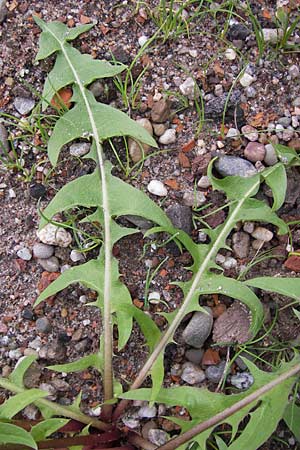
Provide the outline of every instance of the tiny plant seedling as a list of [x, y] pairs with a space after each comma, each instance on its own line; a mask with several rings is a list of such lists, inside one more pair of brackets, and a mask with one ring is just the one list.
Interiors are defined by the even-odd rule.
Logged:
[[[277, 227], [279, 235], [287, 233], [289, 228], [274, 212], [283, 205], [286, 189], [285, 165], [281, 162], [250, 178], [230, 177], [219, 179], [214, 177], [211, 163], [208, 173], [214, 189], [224, 191], [228, 200], [228, 214], [226, 220], [214, 229], [205, 229], [211, 241], [207, 244], [197, 244], [183, 231], [175, 229], [162, 209], [141, 192], [111, 174], [112, 165], [103, 157], [103, 141], [116, 136], [127, 136], [156, 147], [155, 142], [146, 131], [121, 111], [97, 102], [87, 87], [95, 79], [115, 76], [124, 69], [82, 54], [69, 43], [94, 25], [89, 24], [70, 29], [60, 22], [46, 23], [38, 18], [34, 18], [42, 31], [37, 59], [42, 60], [55, 53], [56, 61], [46, 80], [43, 95], [45, 108], [60, 89], [69, 86], [73, 92], [71, 108], [63, 113], [54, 126], [48, 145], [48, 155], [52, 165], [56, 165], [62, 147], [78, 138], [90, 140], [92, 146], [88, 156], [97, 162], [97, 166], [93, 173], [71, 181], [60, 190], [43, 212], [40, 224], [42, 228], [55, 214], [78, 207], [95, 208], [95, 212], [87, 216], [86, 220], [101, 223], [103, 241], [98, 257], [66, 271], [43, 291], [37, 300], [36, 305], [70, 285], [79, 282], [97, 292], [98, 298], [92, 305], [100, 310], [102, 322], [99, 350], [74, 362], [51, 366], [47, 369], [66, 373], [85, 370], [92, 367], [100, 373], [103, 383], [103, 391], [101, 420], [83, 413], [80, 408], [81, 396], [77, 397], [71, 406], [64, 406], [45, 399], [48, 393], [38, 389], [26, 389], [23, 382], [24, 374], [37, 357], [31, 355], [21, 359], [8, 378], [0, 378], [0, 386], [14, 394], [0, 406], [0, 449], [76, 448], [81, 450], [85, 446], [110, 445], [129, 450], [135, 448], [171, 450], [188, 448], [191, 442], [196, 442], [203, 450], [216, 425], [227, 423], [232, 431], [225, 448], [255, 450], [263, 444], [274, 431], [282, 417], [297, 436], [296, 424], [293, 418], [299, 416], [299, 407], [295, 404], [289, 405], [289, 396], [296, 382], [300, 367], [299, 356], [283, 363], [274, 372], [264, 372], [249, 361], [244, 360], [254, 379], [254, 383], [247, 391], [230, 395], [211, 392], [207, 389], [187, 386], [163, 388], [164, 374], [163, 358], [166, 346], [171, 342], [178, 327], [187, 314], [202, 310], [200, 305], [201, 295], [219, 293], [243, 302], [248, 308], [251, 315], [251, 334], [254, 339], [262, 326], [263, 308], [259, 298], [251, 288], [273, 292], [297, 299], [300, 285], [300, 279], [262, 277], [240, 281], [225, 276], [215, 261], [217, 253], [227, 247], [226, 240], [240, 221], [263, 221]], [[174, 237], [192, 255], [191, 278], [188, 282], [174, 282], [183, 290], [184, 300], [178, 310], [164, 314], [169, 326], [162, 332], [148, 314], [133, 305], [128, 289], [120, 280], [117, 261], [112, 254], [113, 245], [121, 238], [136, 233], [136, 229], [121, 227], [114, 219], [127, 214], [137, 215], [153, 221], [157, 225], [148, 231], [148, 236], [162, 231]], [[188, 411], [190, 420], [168, 417], [182, 429], [177, 436], [158, 448], [137, 433], [127, 433], [119, 421], [132, 399], [183, 407]], [[149, 350], [148, 358], [127, 392], [123, 392], [121, 384], [113, 378], [113, 323], [118, 329], [118, 350], [125, 347], [132, 333], [133, 321], [139, 324]], [[15, 422], [14, 417], [32, 402], [38, 407], [43, 419], [34, 425]], [[273, 190], [273, 208], [255, 198], [263, 181]], [[298, 162], [295, 151], [278, 148], [286, 163]], [[56, 439], [51, 435], [59, 430], [63, 430], [67, 423], [73, 432], [71, 436]], [[147, 376], [151, 378], [151, 387], [142, 387]], [[224, 440], [216, 436], [219, 448], [224, 448]], [[88, 425], [84, 429], [75, 427], [75, 422]]]

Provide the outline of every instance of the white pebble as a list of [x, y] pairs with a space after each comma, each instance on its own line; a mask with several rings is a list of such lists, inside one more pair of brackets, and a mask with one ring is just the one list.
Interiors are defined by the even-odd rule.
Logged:
[[57, 226], [50, 223], [47, 224], [47, 225], [40, 230], [37, 231], [37, 236], [40, 240], [42, 242], [49, 245], [56, 245], [62, 247], [68, 247], [72, 241], [72, 237], [70, 233], [63, 228]]
[[271, 241], [273, 237], [273, 233], [267, 229], [263, 227], [257, 227], [252, 233], [252, 237], [253, 237], [258, 240], [262, 241], [267, 242]]
[[176, 130], [174, 129], [168, 129], [160, 136], [159, 141], [160, 144], [166, 145], [171, 144], [176, 142]]
[[238, 130], [234, 128], [230, 128], [227, 133], [226, 136], [226, 138], [232, 138], [234, 139], [239, 138], [240, 135]]
[[208, 176], [204, 175], [199, 179], [199, 180], [197, 184], [198, 187], [204, 189], [205, 189], [211, 186], [211, 182]]
[[188, 77], [179, 87], [180, 90], [182, 94], [192, 100], [194, 99], [195, 95], [195, 82], [192, 77]]
[[236, 56], [237, 56], [235, 50], [231, 48], [227, 48], [229, 49], [226, 49], [225, 54], [225, 58], [232, 61], [235, 60]]
[[148, 184], [147, 188], [150, 193], [157, 196], [161, 196], [162, 197], [167, 195], [167, 190], [163, 183], [157, 180], [150, 180], [152, 181]]
[[154, 304], [158, 304], [160, 301], [160, 293], [155, 291], [150, 293], [149, 294], [148, 299], [150, 303]]
[[32, 254], [30, 250], [28, 248], [24, 247], [17, 251], [17, 256], [21, 259], [25, 261], [27, 261], [31, 260], [32, 256]]
[[84, 255], [82, 253], [75, 250], [72, 250], [70, 254], [70, 259], [74, 262], [84, 261]]
[[255, 78], [249, 74], [248, 73], [244, 73], [240, 79], [239, 81], [240, 83], [243, 87], [247, 87], [251, 85], [255, 80]]
[[143, 35], [138, 38], [138, 42], [141, 48], [148, 40], [148, 37], [145, 35]]

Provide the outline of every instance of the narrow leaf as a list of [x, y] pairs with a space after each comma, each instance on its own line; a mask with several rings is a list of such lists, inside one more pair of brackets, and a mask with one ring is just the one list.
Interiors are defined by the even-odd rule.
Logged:
[[290, 297], [296, 300], [299, 300], [300, 283], [300, 279], [294, 278], [265, 277], [260, 277], [247, 280], [243, 283], [249, 286], [258, 288], [269, 292], [273, 292]]
[[38, 448], [36, 443], [31, 435], [26, 431], [14, 425], [6, 423], [0, 423], [0, 444], [12, 444], [25, 445], [31, 448], [36, 449]]
[[38, 442], [42, 440], [44, 440], [53, 433], [57, 431], [69, 422], [69, 419], [54, 418], [52, 419], [48, 419], [41, 422], [35, 425], [31, 428], [31, 432], [30, 432], [34, 440]]
[[38, 389], [32, 389], [25, 391], [15, 395], [15, 396], [11, 397], [3, 403], [0, 407], [0, 418], [6, 419], [10, 419], [14, 417], [17, 413], [30, 404], [41, 398], [45, 397], [50, 394], [46, 392]]
[[25, 373], [30, 366], [37, 358], [36, 356], [32, 355], [28, 356], [26, 356], [19, 360], [12, 373], [10, 374], [9, 378], [11, 382], [12, 382], [19, 387], [23, 388], [24, 387], [23, 382], [23, 378]]
[[285, 167], [280, 163], [277, 164], [262, 172], [262, 176], [264, 179], [267, 185], [271, 188], [273, 195], [274, 200], [272, 208], [273, 212], [277, 210], [283, 205], [285, 199], [287, 186], [287, 179]]

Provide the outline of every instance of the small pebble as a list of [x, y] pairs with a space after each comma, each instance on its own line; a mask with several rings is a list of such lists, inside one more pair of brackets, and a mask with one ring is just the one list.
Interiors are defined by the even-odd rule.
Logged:
[[204, 189], [206, 189], [211, 186], [211, 182], [208, 176], [204, 175], [199, 179], [199, 180], [197, 184], [198, 187]]
[[41, 243], [35, 243], [33, 247], [33, 255], [35, 258], [44, 259], [50, 258], [53, 254], [54, 252], [54, 248], [53, 246]]
[[10, 199], [15, 198], [16, 198], [16, 194], [14, 190], [15, 189], [10, 188], [8, 192], [9, 197]]
[[266, 144], [265, 147], [265, 154], [264, 161], [266, 165], [270, 166], [274, 165], [278, 162], [278, 158], [275, 150], [272, 144]]
[[269, 42], [273, 44], [276, 44], [281, 38], [283, 34], [283, 30], [275, 28], [262, 28], [263, 38], [265, 42]]
[[82, 142], [80, 143], [76, 143], [71, 145], [69, 151], [71, 155], [77, 157], [81, 157], [89, 153], [91, 146], [91, 144], [86, 142]]
[[300, 73], [299, 68], [297, 65], [293, 65], [291, 66], [290, 66], [288, 70], [289, 74], [290, 75], [292, 79], [294, 79], [298, 78]]
[[33, 99], [24, 97], [16, 97], [13, 103], [13, 104], [15, 108], [21, 115], [25, 115], [29, 113], [34, 107], [35, 106], [35, 102]]
[[208, 380], [214, 383], [219, 383], [222, 378], [226, 364], [225, 361], [221, 361], [218, 365], [213, 365], [208, 367], [205, 371], [205, 375]]
[[258, 140], [258, 134], [257, 130], [253, 127], [249, 125], [246, 125], [241, 128], [242, 135], [243, 134], [249, 141], [253, 142]]
[[157, 409], [155, 406], [151, 406], [147, 405], [141, 407], [138, 412], [138, 416], [141, 418], [152, 418], [156, 416], [157, 414]]
[[72, 250], [70, 253], [70, 257], [71, 261], [75, 262], [84, 261], [85, 259], [83, 253], [79, 252], [75, 250]]
[[37, 261], [43, 268], [45, 271], [50, 272], [58, 272], [59, 270], [59, 260], [55, 256], [51, 256], [51, 257], [46, 259], [42, 259], [38, 258]]
[[153, 428], [148, 431], [148, 437], [151, 442], [158, 447], [164, 445], [169, 440], [169, 436], [165, 431]]
[[144, 44], [145, 45], [149, 38], [145, 35], [143, 35], [139, 37], [138, 40], [139, 45], [141, 48]]
[[257, 93], [256, 89], [252, 86], [248, 86], [247, 88], [246, 86], [244, 93], [245, 91], [245, 95], [249, 98], [255, 98], [257, 94]]
[[163, 183], [157, 180], [150, 180], [152, 181], [148, 184], [147, 188], [150, 193], [154, 195], [164, 197], [162, 196], [167, 196], [168, 193], [166, 188]]
[[40, 183], [32, 183], [29, 188], [30, 196], [36, 199], [40, 199], [41, 198], [46, 194], [46, 190], [45, 186]]
[[197, 191], [195, 192], [185, 192], [183, 196], [183, 204], [187, 206], [194, 207], [198, 207], [206, 203], [206, 198], [203, 192]]
[[17, 256], [23, 260], [27, 261], [31, 260], [32, 256], [32, 254], [30, 250], [26, 247], [24, 247], [17, 251]]
[[154, 292], [150, 292], [148, 296], [148, 299], [151, 304], [158, 304], [160, 301], [160, 293], [155, 291]]
[[247, 258], [249, 254], [250, 244], [250, 238], [248, 233], [241, 231], [234, 233], [232, 237], [233, 246], [232, 247], [236, 257], [240, 259], [242, 259]]
[[230, 48], [226, 49], [225, 53], [225, 57], [226, 59], [231, 61], [235, 60], [237, 55], [234, 49]]
[[248, 389], [253, 383], [254, 381], [253, 377], [250, 373], [246, 372], [241, 372], [237, 374], [230, 377], [230, 381], [231, 385], [235, 386], [237, 389], [244, 390]]
[[255, 224], [252, 222], [246, 221], [243, 226], [243, 230], [247, 233], [252, 234], [255, 228]]
[[45, 334], [50, 332], [52, 328], [49, 320], [45, 317], [41, 317], [36, 320], [36, 327], [37, 331], [41, 333], [45, 333]]
[[231, 138], [235, 139], [240, 137], [240, 135], [239, 130], [238, 130], [235, 128], [230, 128], [227, 133], [226, 136], [226, 138]]
[[265, 147], [263, 144], [256, 142], [249, 142], [246, 147], [244, 151], [244, 155], [249, 161], [254, 162], [259, 161], [263, 161], [265, 156]]
[[187, 344], [198, 349], [201, 348], [211, 332], [213, 321], [212, 310], [208, 307], [203, 307], [207, 312], [195, 312], [182, 334], [183, 341]]
[[245, 72], [239, 80], [240, 84], [244, 87], [247, 87], [251, 85], [255, 80], [255, 78], [249, 74]]
[[201, 362], [203, 356], [204, 350], [202, 349], [190, 349], [185, 352], [185, 356], [187, 360], [194, 364], [199, 365]]
[[159, 143], [166, 145], [171, 144], [176, 142], [176, 130], [174, 129], [167, 129], [159, 138]]
[[197, 366], [191, 363], [192, 362], [188, 362], [183, 365], [183, 370], [181, 375], [181, 379], [190, 385], [192, 385], [200, 383], [205, 380], [205, 375], [204, 371]]
[[214, 166], [219, 173], [223, 176], [236, 176], [247, 177], [252, 176], [258, 172], [253, 165], [248, 161], [239, 157], [233, 156], [224, 155], [219, 157], [215, 163]]
[[34, 319], [34, 314], [32, 310], [28, 308], [24, 308], [22, 311], [21, 315], [23, 319], [27, 320], [31, 320], [30, 321]]
[[195, 82], [192, 77], [188, 77], [179, 87], [180, 91], [183, 95], [187, 97], [191, 100], [193, 100], [195, 96]]
[[273, 237], [273, 233], [269, 230], [263, 227], [258, 227], [251, 233], [252, 237], [258, 240], [262, 241], [267, 242], [271, 241]]
[[234, 268], [237, 267], [237, 260], [231, 257], [226, 257], [224, 263], [222, 264], [223, 268], [229, 270]]

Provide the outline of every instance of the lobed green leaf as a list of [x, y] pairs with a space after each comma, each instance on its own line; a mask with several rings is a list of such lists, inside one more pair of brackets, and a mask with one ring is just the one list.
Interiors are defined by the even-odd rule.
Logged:
[[11, 424], [5, 423], [0, 423], [0, 443], [5, 445], [6, 444], [13, 444], [24, 445], [31, 448], [36, 449], [38, 448], [36, 443], [30, 433], [21, 428]]

